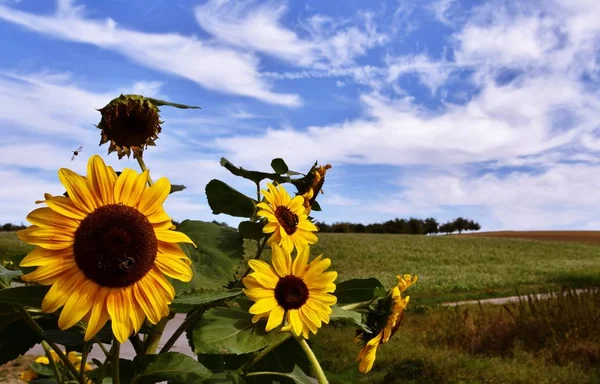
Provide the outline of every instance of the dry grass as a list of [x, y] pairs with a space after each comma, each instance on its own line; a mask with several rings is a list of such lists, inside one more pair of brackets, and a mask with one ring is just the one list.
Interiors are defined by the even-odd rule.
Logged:
[[496, 231], [494, 232], [485, 232], [468, 234], [456, 235], [458, 237], [478, 237], [501, 238], [526, 239], [530, 240], [551, 241], [555, 241], [574, 242], [595, 245], [600, 245], [600, 231]]

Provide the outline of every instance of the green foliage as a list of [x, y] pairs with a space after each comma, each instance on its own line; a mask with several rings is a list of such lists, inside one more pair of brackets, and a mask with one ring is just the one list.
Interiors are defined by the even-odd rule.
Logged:
[[253, 216], [256, 208], [255, 206], [256, 202], [223, 182], [219, 180], [213, 179], [206, 186], [206, 192], [208, 203], [214, 214], [219, 214], [223, 213], [237, 217], [245, 217], [249, 218]]
[[0, 289], [9, 287], [13, 279], [24, 274], [19, 270], [15, 271], [9, 270], [0, 265]]
[[242, 294], [242, 290], [219, 291], [209, 291], [197, 290], [182, 294], [174, 299], [170, 306], [170, 309], [175, 312], [186, 313], [194, 309], [198, 306], [212, 304], [235, 298], [241, 294]]
[[182, 191], [187, 188], [183, 185], [179, 185], [173, 184], [171, 185], [170, 194], [177, 192]]
[[264, 329], [265, 324], [261, 322], [256, 324], [252, 324], [252, 315], [246, 311], [232, 308], [214, 308], [207, 311], [201, 321], [197, 323], [193, 332], [193, 338], [194, 352], [197, 354], [243, 354], [253, 352], [264, 348], [270, 344], [280, 341], [283, 337], [289, 337], [288, 333], [282, 333], [277, 331], [265, 332]]
[[211, 371], [190, 356], [175, 352], [169, 352], [164, 354], [139, 356], [133, 361], [137, 364], [145, 368], [133, 379], [132, 384], [139, 383], [153, 383], [165, 381], [182, 384], [203, 382], [202, 381], [208, 378], [212, 375]]
[[258, 241], [265, 237], [265, 235], [263, 232], [264, 223], [258, 222], [247, 221], [243, 221], [239, 223], [238, 229], [239, 233], [245, 238]]
[[0, 328], [0, 365], [4, 364], [14, 359], [20, 355], [24, 354], [36, 344], [41, 342], [41, 338], [35, 333], [23, 319], [18, 319], [7, 324]]
[[336, 295], [338, 304], [342, 305], [345, 304], [351, 304], [363, 302], [371, 300], [376, 297], [384, 295], [386, 290], [381, 282], [375, 278], [367, 278], [365, 279], [356, 279], [348, 280], [338, 284], [334, 293]]
[[203, 289], [214, 290], [225, 286], [233, 279], [234, 275], [244, 258], [243, 239], [239, 233], [233, 229], [209, 223], [198, 221], [185, 220], [179, 225], [178, 230], [188, 235], [196, 243], [197, 248], [190, 244], [182, 244], [182, 248], [189, 256], [193, 263], [194, 276], [189, 283], [183, 283], [179, 281], [172, 281], [178, 294], [197, 289]]
[[41, 304], [44, 297], [50, 288], [49, 286], [31, 285], [29, 286], [23, 286], [0, 289], [0, 303], [17, 304], [34, 308], [41, 308]]
[[280, 158], [272, 159], [271, 166], [277, 174], [284, 174], [286, 173], [290, 170], [284, 160]]

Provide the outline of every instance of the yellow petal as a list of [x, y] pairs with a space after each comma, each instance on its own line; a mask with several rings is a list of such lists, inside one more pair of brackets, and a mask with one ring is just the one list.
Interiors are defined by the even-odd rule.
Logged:
[[58, 213], [62, 215], [73, 219], [80, 220], [84, 219], [87, 216], [88, 212], [81, 209], [74, 204], [72, 200], [66, 197], [62, 196], [45, 196], [48, 198], [44, 201], [48, 206], [49, 208]]
[[249, 310], [249, 313], [254, 314], [264, 313], [272, 311], [274, 308], [278, 306], [278, 304], [275, 298], [274, 297], [270, 297], [270, 298], [261, 299], [251, 306]]
[[151, 215], [161, 208], [164, 202], [168, 196], [170, 192], [171, 185], [167, 178], [162, 177], [157, 181], [149, 188], [144, 192], [137, 208], [141, 212], [147, 216]]
[[188, 282], [192, 279], [193, 275], [192, 270], [188, 264], [180, 259], [169, 255], [158, 253], [155, 263], [162, 273], [170, 277], [184, 282]]
[[101, 157], [96, 154], [89, 159], [87, 170], [89, 188], [94, 194], [97, 200], [98, 205], [103, 205], [114, 204], [114, 186], [117, 179], [117, 175], [112, 168], [107, 167]]
[[106, 306], [106, 299], [110, 290], [110, 288], [101, 287], [98, 291], [94, 300], [84, 339], [87, 341], [96, 335], [104, 326], [109, 319], [109, 315]]
[[66, 230], [58, 228], [54, 228], [31, 226], [25, 229], [17, 231], [17, 236], [20, 240], [33, 245], [37, 245], [50, 250], [61, 250], [72, 246], [74, 242], [74, 232], [70, 232]]
[[289, 253], [284, 252], [282, 248], [276, 244], [273, 244], [271, 248], [272, 250], [272, 263], [275, 270], [279, 277], [283, 277], [290, 274], [291, 272], [292, 261], [291, 257]]
[[69, 218], [56, 212], [50, 208], [46, 207], [36, 209], [29, 213], [26, 219], [32, 224], [41, 227], [56, 227], [66, 229], [71, 231], [75, 231], [79, 227], [80, 221]]
[[38, 267], [36, 270], [22, 277], [24, 281], [31, 282], [36, 282], [43, 285], [53, 284], [58, 279], [67, 273], [71, 273], [78, 268], [73, 258], [68, 259], [57, 259], [54, 263]]
[[72, 249], [69, 248], [60, 250], [48, 250], [41, 247], [37, 247], [29, 253], [19, 264], [20, 267], [26, 267], [41, 266], [50, 264], [56, 262], [61, 262], [60, 259], [72, 258], [74, 257]]
[[93, 304], [99, 288], [96, 283], [90, 280], [87, 280], [75, 291], [71, 295], [67, 301], [62, 311], [58, 321], [58, 326], [63, 330], [70, 328], [84, 317], [92, 308], [92, 304]]
[[278, 221], [274, 221], [276, 222], [268, 222], [263, 228], [263, 233], [271, 233], [279, 230], [280, 226], [281, 226]]
[[143, 278], [133, 285], [133, 293], [136, 300], [144, 312], [149, 321], [153, 324], [158, 323], [162, 317], [161, 315], [162, 311], [160, 308], [161, 302], [160, 295], [152, 284], [147, 284]]
[[190, 243], [195, 245], [193, 241], [184, 233], [172, 230], [156, 230], [156, 236], [159, 241], [167, 242], [172, 243]]
[[294, 248], [294, 244], [292, 240], [291, 236], [281, 233], [282, 232], [284, 232], [283, 227], [279, 227], [281, 228], [280, 233], [281, 235], [281, 239], [279, 243], [284, 250], [284, 252], [291, 254]]
[[292, 213], [293, 213], [299, 216], [304, 214], [305, 209], [304, 206], [304, 197], [300, 196], [297, 196], [290, 200], [288, 207]]
[[293, 309], [288, 311], [288, 320], [290, 325], [293, 332], [296, 336], [300, 336], [302, 332], [303, 328], [303, 324], [300, 317], [299, 313], [297, 309]]
[[82, 211], [86, 213], [90, 213], [97, 208], [96, 201], [88, 186], [87, 179], [68, 169], [63, 168], [58, 171], [59, 179], [68, 192], [69, 198], [73, 203], [76, 206]]
[[[149, 282], [153, 282], [156, 286], [159, 293], [161, 293], [164, 299], [165, 303], [162, 308], [168, 308], [167, 304], [171, 303], [175, 295], [175, 290], [171, 284], [163, 275], [157, 267], [154, 267], [148, 272], [147, 277]], [[168, 315], [168, 309], [167, 312], [164, 316]]]
[[[245, 295], [253, 301], [258, 301], [265, 298], [270, 298], [274, 297], [274, 292], [275, 291], [262, 288], [257, 288], [253, 289], [244, 289], [243, 291]], [[246, 277], [244, 280], [245, 280], [246, 283]]]
[[311, 232], [316, 232], [319, 230], [318, 229], [315, 224], [314, 224], [310, 221], [309, 221], [307, 217], [299, 217], [298, 228], [298, 229]]
[[299, 250], [297, 255], [293, 262], [292, 271], [294, 275], [299, 277], [303, 277], [306, 270], [310, 254], [310, 250], [309, 246]]
[[132, 333], [132, 328], [129, 315], [129, 311], [131, 298], [126, 296], [126, 291], [119, 288], [114, 288], [110, 290], [107, 299], [107, 308], [111, 321], [113, 334], [120, 343], [124, 343]]
[[281, 306], [277, 306], [271, 311], [268, 320], [265, 330], [268, 332], [277, 327], [282, 323], [284, 314], [284, 310]]
[[[137, 333], [140, 329], [145, 319], [145, 314], [141, 306], [135, 302], [133, 300], [132, 303], [131, 320], [134, 333]], [[133, 290], [132, 286], [131, 289]]]
[[337, 301], [337, 297], [331, 294], [316, 294], [311, 292], [310, 297], [315, 300], [319, 301], [327, 305], [334, 305]]
[[66, 273], [53, 283], [53, 285], [45, 296], [42, 302], [42, 311], [48, 313], [54, 312], [65, 304], [72, 293], [79, 287], [81, 282], [86, 278], [79, 270], [73, 270], [73, 273]]

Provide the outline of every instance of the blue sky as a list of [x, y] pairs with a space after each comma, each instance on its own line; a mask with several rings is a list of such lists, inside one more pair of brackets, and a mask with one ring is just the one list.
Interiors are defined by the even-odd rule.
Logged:
[[[200, 111], [163, 110], [163, 130], [156, 148], [150, 148], [144, 156], [155, 178], [162, 175], [189, 188], [168, 198], [167, 210], [176, 219], [190, 218], [238, 222], [222, 215], [212, 216], [203, 191], [207, 181], [217, 177], [252, 195], [254, 186], [231, 177], [218, 163], [221, 156], [244, 168], [269, 170], [270, 159], [283, 156], [293, 170], [306, 171], [315, 160], [332, 164], [320, 202], [324, 210], [317, 218], [324, 221], [378, 222], [397, 217], [435, 217], [442, 221], [461, 215], [480, 221], [484, 230], [511, 229], [600, 229], [600, 15], [596, 0], [440, 1], [187, 1], [143, 0], [72, 1], [0, 0], [0, 135], [0, 177], [5, 186], [0, 189], [0, 222], [21, 222], [44, 192], [62, 193], [56, 171], [63, 166], [84, 174], [86, 160], [92, 153], [106, 155], [107, 146], [99, 147], [99, 114], [96, 110], [121, 93], [137, 93], [203, 107]], [[134, 159], [118, 161], [114, 154], [103, 157], [117, 168], [138, 166]], [[83, 144], [83, 154], [71, 163], [71, 151]]]

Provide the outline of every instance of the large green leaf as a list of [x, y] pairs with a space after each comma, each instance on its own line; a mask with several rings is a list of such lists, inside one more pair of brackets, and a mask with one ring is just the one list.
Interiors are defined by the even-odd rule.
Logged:
[[34, 308], [41, 308], [41, 304], [44, 297], [50, 288], [49, 286], [33, 285], [28, 286], [23, 286], [1, 289], [0, 292], [0, 303], [18, 304]]
[[227, 285], [234, 277], [244, 258], [243, 238], [235, 229], [229, 228], [206, 222], [185, 220], [178, 226], [178, 230], [188, 235], [196, 244], [197, 248], [190, 244], [182, 244], [182, 247], [192, 260], [194, 275], [190, 282], [184, 283], [177, 280], [172, 280], [178, 294], [197, 289], [203, 289], [216, 290]]
[[[279, 346], [273, 351], [257, 362], [248, 372], [261, 371], [284, 372], [290, 372], [297, 366], [306, 372], [310, 372], [310, 363], [303, 350], [292, 337]], [[250, 384], [260, 384], [265, 383], [268, 376], [252, 376], [245, 379]], [[277, 377], [273, 376], [272, 378], [283, 384], [291, 384], [295, 382], [291, 378]]]
[[[280, 377], [284, 377], [290, 379], [293, 383], [298, 384], [317, 384], [318, 380], [305, 374], [304, 371], [295, 365], [293, 371], [289, 373], [277, 372], [275, 376], [269, 372], [258, 372], [254, 373], [251, 377], [266, 377], [270, 376], [279, 378]], [[260, 381], [264, 383], [266, 381]]]
[[244, 238], [258, 241], [262, 239], [265, 235], [263, 232], [263, 228], [266, 223], [247, 221], [241, 221], [238, 227], [239, 232]]
[[44, 365], [39, 363], [33, 362], [28, 367], [39, 375], [51, 377], [54, 377], [54, 372], [51, 366], [49, 365]]
[[366, 279], [354, 279], [343, 282], [337, 285], [334, 293], [338, 299], [337, 302], [340, 305], [363, 302], [370, 300], [377, 296], [384, 295], [386, 291], [380, 281], [375, 278], [368, 278]]
[[175, 298], [170, 306], [171, 310], [180, 313], [186, 313], [200, 305], [204, 305], [234, 298], [242, 293], [242, 290], [223, 291], [207, 291], [199, 290], [183, 294]]
[[152, 355], [147, 355], [135, 358], [136, 363], [144, 367], [140, 374], [135, 377], [131, 383], [134, 384], [138, 382], [147, 383], [154, 383], [162, 381], [167, 381], [170, 383], [179, 383], [183, 384], [192, 383], [199, 383], [211, 376], [213, 373], [193, 358], [184, 354], [175, 352], [169, 352], [164, 354]]
[[41, 342], [41, 338], [35, 333], [23, 319], [19, 319], [8, 324], [0, 329], [0, 365], [13, 360], [19, 356], [24, 354], [37, 343]]
[[271, 165], [274, 171], [278, 174], [284, 174], [288, 172], [289, 170], [288, 166], [282, 158], [277, 158], [272, 160]]
[[288, 176], [283, 176], [276, 173], [267, 173], [263, 172], [246, 170], [241, 167], [237, 167], [230, 162], [225, 158], [221, 158], [220, 164], [228, 170], [233, 174], [253, 181], [258, 184], [265, 179], [270, 179], [276, 181], [279, 183], [291, 182], [291, 178]]
[[19, 310], [15, 306], [8, 304], [0, 303], [0, 329], [17, 320], [21, 318], [22, 316]]
[[6, 288], [10, 286], [12, 280], [17, 277], [23, 274], [20, 270], [14, 271], [6, 269], [4, 266], [0, 265], [0, 288]]
[[213, 212], [213, 214], [220, 214], [222, 213], [237, 217], [252, 217], [255, 211], [255, 201], [247, 196], [236, 190], [227, 184], [219, 180], [213, 179], [206, 186], [205, 191], [209, 205]]
[[367, 330], [366, 325], [362, 321], [362, 315], [359, 313], [354, 311], [348, 310], [342, 308], [335, 304], [332, 308], [332, 312], [330, 315], [331, 322], [344, 325], [358, 326], [366, 330]]
[[183, 185], [180, 185], [172, 184], [170, 190], [170, 194], [177, 192], [182, 191], [187, 188]]
[[252, 323], [252, 315], [246, 311], [232, 308], [213, 308], [206, 312], [203, 319], [198, 323], [193, 331], [193, 338], [194, 350], [196, 354], [241, 354], [253, 352], [261, 349], [281, 339], [289, 336], [282, 332], [275, 330], [267, 333], [264, 329], [266, 323], [262, 322], [255, 324]]
[[234, 372], [222, 372], [213, 375], [207, 379], [201, 382], [204, 384], [247, 384], [240, 375]]

